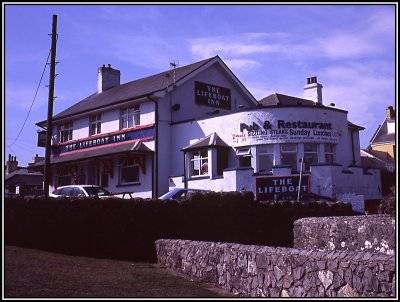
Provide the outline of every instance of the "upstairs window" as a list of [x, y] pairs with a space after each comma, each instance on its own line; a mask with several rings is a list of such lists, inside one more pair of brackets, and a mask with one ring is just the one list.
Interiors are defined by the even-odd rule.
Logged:
[[68, 141], [73, 139], [73, 135], [72, 137], [73, 131], [73, 125], [72, 121], [61, 124], [60, 123], [57, 127], [57, 139], [58, 143], [60, 143]]
[[120, 120], [121, 124], [121, 129], [129, 128], [140, 125], [140, 105], [136, 105], [131, 107], [121, 109], [121, 116]]
[[207, 175], [209, 174], [208, 167], [208, 150], [201, 150], [199, 151], [194, 151], [190, 153], [190, 175], [195, 177], [196, 176], [202, 176]]
[[90, 131], [89, 135], [91, 136], [93, 135], [100, 134], [101, 132], [101, 114], [97, 114], [90, 117]]
[[318, 163], [318, 144], [314, 144], [310, 143], [308, 144], [304, 144], [304, 169], [309, 172], [311, 164]]

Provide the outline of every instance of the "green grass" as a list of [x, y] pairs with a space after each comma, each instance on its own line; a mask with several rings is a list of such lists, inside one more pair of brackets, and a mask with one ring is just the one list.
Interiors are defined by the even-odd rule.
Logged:
[[234, 296], [223, 291], [204, 284], [195, 282], [150, 263], [143, 263], [72, 256], [12, 246], [5, 246], [4, 253], [4, 298], [23, 297], [27, 298], [42, 297], [80, 297], [84, 298], [95, 297], [111, 298], [136, 297], [182, 297], [214, 298]]

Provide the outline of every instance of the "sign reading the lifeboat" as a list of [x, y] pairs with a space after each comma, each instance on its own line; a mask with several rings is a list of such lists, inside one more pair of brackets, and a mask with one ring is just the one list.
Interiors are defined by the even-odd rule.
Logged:
[[232, 133], [232, 145], [235, 147], [246, 145], [252, 145], [270, 143], [296, 143], [300, 142], [317, 143], [338, 143], [339, 136], [339, 132], [333, 128], [331, 122], [319, 121], [298, 120], [294, 121], [290, 120], [279, 119], [272, 122], [265, 120], [254, 122], [241, 122], [239, 125], [239, 131], [235, 133]]
[[219, 108], [231, 110], [231, 90], [228, 88], [218, 86], [195, 81], [195, 103], [201, 105]]
[[299, 186], [300, 175], [291, 175], [289, 176], [263, 176], [255, 178], [256, 198], [258, 200], [274, 200], [276, 196], [279, 200], [283, 197], [290, 196], [293, 198], [297, 197], [298, 192], [310, 192], [310, 180], [309, 175], [302, 175], [301, 182]]

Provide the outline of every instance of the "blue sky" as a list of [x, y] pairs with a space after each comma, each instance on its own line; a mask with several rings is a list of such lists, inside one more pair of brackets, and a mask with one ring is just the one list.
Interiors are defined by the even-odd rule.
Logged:
[[[27, 165], [35, 155], [44, 156], [44, 148], [36, 147], [38, 127], [34, 124], [47, 118], [49, 71], [47, 67], [34, 103], [32, 104], [51, 46], [52, 15], [58, 15], [57, 67], [56, 72], [54, 114], [58, 113], [95, 92], [97, 88], [97, 68], [106, 63], [121, 71], [121, 84], [170, 69], [170, 61], [178, 61], [180, 67], [218, 54], [257, 100], [274, 93], [279, 93], [302, 97], [307, 77], [316, 76], [323, 87], [323, 104], [335, 103], [338, 108], [347, 110], [349, 121], [367, 128], [360, 133], [361, 148], [365, 148], [378, 126], [385, 119], [385, 109], [390, 105], [394, 107], [397, 88], [395, 84], [397, 45], [395, 35], [397, 7], [393, 4], [320, 5], [171, 5], [28, 5], [3, 3], [3, 106], [3, 153], [4, 160], [11, 154], [18, 157], [19, 165]], [[23, 131], [18, 135], [27, 116]]]

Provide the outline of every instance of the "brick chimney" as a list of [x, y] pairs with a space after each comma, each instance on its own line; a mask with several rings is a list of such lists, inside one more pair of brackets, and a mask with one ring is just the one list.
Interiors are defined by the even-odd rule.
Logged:
[[394, 118], [395, 116], [395, 111], [392, 106], [388, 106], [386, 110], [386, 118], [389, 119]]
[[104, 64], [102, 67], [98, 68], [98, 93], [100, 93], [109, 89], [117, 86], [120, 85], [120, 71], [112, 68], [110, 64], [109, 63], [107, 68]]
[[315, 76], [313, 77], [307, 78], [307, 83], [304, 87], [304, 98], [307, 99], [311, 100], [317, 104], [323, 105], [322, 104], [322, 90], [323, 86], [321, 84], [317, 83], [317, 77]]
[[17, 170], [18, 170], [18, 161], [17, 161], [15, 156], [11, 156], [11, 154], [9, 154], [8, 162], [7, 160], [6, 163], [6, 168], [7, 166], [6, 173], [8, 174], [13, 172]]

